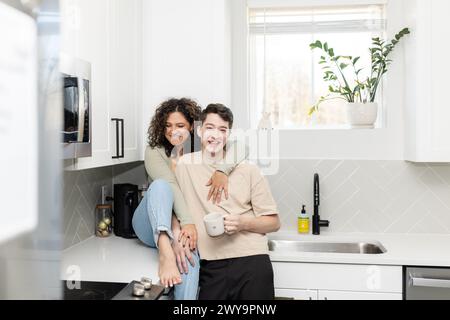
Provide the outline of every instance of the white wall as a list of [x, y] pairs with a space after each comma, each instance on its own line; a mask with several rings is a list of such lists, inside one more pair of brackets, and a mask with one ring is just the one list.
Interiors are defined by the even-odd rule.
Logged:
[[144, 22], [144, 98], [143, 128], [145, 132], [155, 109], [161, 102], [170, 97], [188, 97], [193, 98], [203, 106], [215, 102], [219, 102], [229, 105], [231, 100], [231, 64], [230, 60], [231, 50], [229, 9], [227, 0], [145, 0], [143, 12]]
[[[236, 126], [247, 129], [249, 125], [249, 118], [257, 116], [249, 114], [248, 110], [246, 52], [247, 48], [246, 25], [246, 0], [145, 0], [144, 5], [144, 100], [143, 126], [145, 132], [156, 106], [169, 97], [187, 96], [195, 99], [204, 106], [212, 102], [221, 102], [230, 106], [235, 114]], [[404, 154], [404, 59], [403, 47], [399, 46], [393, 56], [394, 62], [388, 74], [385, 89], [385, 128], [373, 130], [283, 130], [280, 133], [280, 159], [348, 159], [371, 160], [404, 160]], [[403, 16], [405, 0], [388, 0], [388, 35], [392, 36], [405, 26]], [[290, 5], [310, 4], [310, 0], [289, 0]], [[326, 0], [326, 4], [338, 4], [349, 0]], [[248, 0], [253, 5], [259, 2], [266, 4], [274, 1]], [[369, 0], [381, 2], [386, 0]]]

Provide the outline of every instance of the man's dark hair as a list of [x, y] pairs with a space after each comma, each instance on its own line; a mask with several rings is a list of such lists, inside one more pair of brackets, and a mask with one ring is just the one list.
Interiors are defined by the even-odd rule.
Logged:
[[209, 104], [202, 112], [200, 117], [202, 124], [204, 123], [206, 119], [209, 114], [215, 114], [219, 115], [221, 119], [229, 123], [229, 128], [231, 129], [233, 125], [233, 114], [231, 110], [229, 108], [222, 104]]

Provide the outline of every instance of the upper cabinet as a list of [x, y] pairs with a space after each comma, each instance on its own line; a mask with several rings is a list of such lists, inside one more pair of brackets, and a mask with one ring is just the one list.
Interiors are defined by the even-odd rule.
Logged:
[[66, 0], [61, 2], [61, 51], [66, 55], [87, 61], [92, 64], [92, 157], [78, 159], [66, 161], [66, 169], [78, 170], [113, 165], [141, 160], [142, 128], [139, 121], [142, 111], [142, 0]]
[[[110, 57], [109, 62], [109, 95], [110, 115], [114, 118], [122, 120], [124, 130], [123, 139], [124, 147], [119, 143], [120, 149], [118, 163], [124, 163], [131, 162], [140, 160], [140, 145], [142, 141], [142, 127], [140, 122], [142, 111], [142, 81], [143, 59], [142, 32], [143, 34], [142, 17], [142, 0], [108, 0], [110, 3], [111, 15], [109, 30], [110, 34], [109, 41], [109, 53]], [[110, 141], [116, 141], [116, 129], [113, 122], [114, 129], [112, 129], [113, 135]], [[116, 152], [116, 146], [112, 148]]]
[[405, 84], [406, 104], [406, 133], [405, 137], [406, 147], [405, 154], [406, 160], [416, 162], [450, 162], [450, 101], [447, 96], [448, 85], [447, 76], [450, 72], [450, 65], [446, 60], [450, 47], [448, 40], [448, 14], [450, 10], [450, 0], [407, 0], [405, 4], [407, 21], [406, 25], [410, 26], [412, 34], [406, 42], [406, 80]]

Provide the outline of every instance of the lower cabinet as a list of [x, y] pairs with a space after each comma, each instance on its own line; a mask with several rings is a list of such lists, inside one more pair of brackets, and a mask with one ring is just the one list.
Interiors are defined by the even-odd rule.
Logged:
[[275, 289], [275, 296], [277, 300], [402, 300], [402, 293], [391, 293], [369, 292], [345, 291], [314, 290], [281, 289]]
[[273, 262], [274, 274], [275, 295], [276, 299], [286, 300], [402, 300], [403, 296], [402, 273], [402, 266], [396, 266], [361, 265], [343, 264]]
[[317, 300], [318, 298], [318, 291], [316, 290], [305, 290], [285, 289], [275, 289], [275, 298], [278, 300]]
[[321, 300], [402, 300], [402, 293], [390, 293], [368, 292], [364, 292], [342, 291], [336, 291], [318, 290], [318, 299]]

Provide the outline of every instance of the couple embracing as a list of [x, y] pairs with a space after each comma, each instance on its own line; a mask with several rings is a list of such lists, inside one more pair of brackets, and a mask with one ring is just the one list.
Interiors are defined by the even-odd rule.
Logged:
[[[165, 287], [174, 286], [174, 299], [179, 300], [268, 300], [274, 299], [273, 271], [269, 257], [266, 234], [277, 231], [280, 226], [277, 208], [266, 180], [257, 166], [234, 154], [228, 140], [233, 124], [233, 115], [230, 109], [221, 104], [211, 104], [202, 111], [195, 101], [184, 98], [165, 101], [157, 109], [148, 131], [149, 145], [146, 150], [145, 161], [146, 170], [152, 182], [144, 198], [134, 213], [133, 226], [138, 238], [148, 246], [159, 249], [160, 263], [159, 271], [160, 281]], [[217, 237], [208, 236], [203, 218], [210, 213], [219, 213], [224, 216], [224, 235]]]

